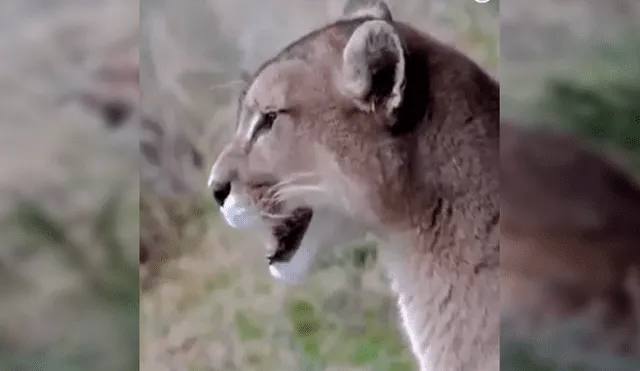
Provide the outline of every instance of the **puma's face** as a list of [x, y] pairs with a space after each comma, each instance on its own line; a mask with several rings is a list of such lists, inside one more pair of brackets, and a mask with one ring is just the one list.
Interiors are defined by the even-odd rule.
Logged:
[[[295, 43], [269, 62], [257, 73], [240, 100], [235, 134], [212, 166], [209, 185], [227, 223], [232, 227], [241, 228], [267, 224], [273, 229], [269, 260], [272, 276], [288, 281], [300, 281], [309, 271], [319, 250], [346, 243], [364, 235], [359, 217], [368, 212], [362, 194], [367, 185], [362, 170], [353, 171], [368, 161], [367, 147], [376, 147], [375, 142], [394, 125], [396, 112], [401, 102], [405, 83], [404, 62], [404, 46], [391, 20], [367, 18], [336, 23]], [[275, 208], [261, 206], [260, 199], [272, 201]], [[256, 196], [257, 189], [268, 189]]]
[[[299, 131], [293, 118], [287, 118], [283, 112], [275, 117], [245, 107], [239, 116], [247, 121], [240, 121], [234, 140], [228, 144], [212, 167], [209, 184], [224, 219], [229, 226], [240, 229], [255, 229], [266, 230], [267, 240], [265, 244], [270, 271], [273, 277], [289, 283], [301, 283], [310, 272], [317, 255], [321, 250], [344, 244], [362, 236], [362, 230], [339, 206], [332, 193], [338, 190], [331, 187], [329, 174], [323, 171], [325, 167], [319, 166], [312, 147], [320, 151], [320, 144]], [[248, 134], [253, 130], [264, 131], [258, 134]]]
[[311, 108], [304, 102], [296, 103], [293, 98], [300, 97], [300, 85], [291, 83], [313, 76], [306, 76], [299, 69], [304, 67], [300, 61], [289, 61], [270, 66], [257, 76], [241, 100], [236, 132], [231, 142], [225, 147], [212, 168], [209, 185], [224, 218], [229, 225], [236, 228], [267, 226], [271, 237], [267, 243], [268, 259], [272, 276], [288, 282], [300, 282], [308, 273], [320, 248], [326, 244], [323, 238], [337, 234], [339, 211], [332, 217], [322, 216], [321, 209], [328, 209], [330, 190], [317, 154], [322, 150], [320, 142], [313, 139], [309, 132], [312, 118], [302, 115]]

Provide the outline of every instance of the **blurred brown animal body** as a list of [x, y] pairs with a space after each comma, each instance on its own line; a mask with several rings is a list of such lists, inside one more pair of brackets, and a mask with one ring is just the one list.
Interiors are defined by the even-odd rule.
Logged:
[[[601, 338], [602, 346], [618, 352], [637, 352], [638, 324], [635, 320], [633, 300], [626, 285], [632, 268], [640, 264], [640, 186], [631, 177], [614, 164], [573, 137], [544, 130], [531, 130], [504, 121], [501, 128], [501, 195], [502, 199], [501, 244], [502, 295], [503, 309], [518, 310], [518, 317], [526, 318], [523, 309], [528, 308], [533, 317], [556, 319], [585, 310], [594, 305], [602, 306], [604, 310], [600, 325], [608, 328], [609, 336]], [[634, 283], [640, 288], [640, 280]]]
[[[497, 83], [468, 57], [401, 22], [393, 21], [385, 4], [369, 0], [362, 9], [348, 4], [344, 19], [312, 33], [291, 45], [261, 68], [241, 97], [236, 134], [212, 166], [210, 184], [224, 214], [230, 202], [251, 193], [252, 187], [270, 184], [286, 211], [309, 207], [314, 211], [313, 224], [319, 209], [347, 219], [334, 230], [327, 231], [318, 238], [336, 238], [357, 227], [376, 236], [382, 245], [380, 253], [398, 297], [402, 323], [422, 370], [455, 371], [467, 370], [488, 371], [499, 370], [500, 307], [499, 292], [499, 88]], [[302, 173], [307, 183], [287, 194]]]

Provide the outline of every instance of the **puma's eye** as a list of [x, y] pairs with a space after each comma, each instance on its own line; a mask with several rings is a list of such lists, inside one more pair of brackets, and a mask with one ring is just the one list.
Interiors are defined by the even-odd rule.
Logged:
[[260, 121], [256, 126], [251, 136], [251, 141], [255, 140], [259, 137], [265, 134], [271, 130], [275, 121], [277, 118], [279, 111], [270, 111], [261, 114]]
[[261, 126], [263, 130], [270, 130], [273, 125], [273, 124], [277, 117], [277, 112], [273, 111], [264, 114], [263, 119], [262, 125]]

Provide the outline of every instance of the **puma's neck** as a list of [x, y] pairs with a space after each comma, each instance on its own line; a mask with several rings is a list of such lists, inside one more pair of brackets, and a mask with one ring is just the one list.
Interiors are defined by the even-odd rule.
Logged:
[[388, 246], [380, 250], [393, 289], [397, 295], [402, 324], [409, 338], [413, 352], [420, 362], [421, 370], [456, 371], [466, 370], [491, 371], [499, 369], [499, 280], [498, 272], [499, 256], [499, 239], [496, 216], [488, 217], [486, 211], [471, 212], [468, 204], [443, 203], [440, 207], [440, 222], [430, 230], [416, 231], [395, 235], [383, 242]]

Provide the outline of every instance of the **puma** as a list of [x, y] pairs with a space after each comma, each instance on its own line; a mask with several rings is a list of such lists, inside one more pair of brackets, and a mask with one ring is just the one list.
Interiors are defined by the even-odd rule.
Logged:
[[532, 130], [503, 119], [501, 130], [501, 242], [502, 300], [504, 313], [515, 321], [526, 321], [536, 329], [574, 315], [591, 312], [594, 307], [599, 308], [590, 319], [590, 324], [597, 332], [594, 339], [582, 339], [593, 349], [618, 353], [640, 355], [638, 319], [640, 295], [634, 293], [640, 286], [640, 277], [634, 276], [640, 264], [640, 186], [632, 176], [604, 156], [577, 139], [566, 134], [540, 129]]
[[227, 223], [236, 228], [261, 228], [272, 231], [267, 244], [269, 269], [274, 277], [289, 282], [301, 282], [307, 277], [319, 252], [370, 235], [379, 241], [381, 257], [397, 295], [403, 327], [422, 371], [498, 370], [500, 330], [499, 263], [499, 87], [496, 81], [465, 55], [410, 26], [393, 19], [387, 5], [382, 1], [348, 2], [343, 18], [295, 41], [257, 70], [240, 99], [235, 133], [211, 168], [209, 185]]

